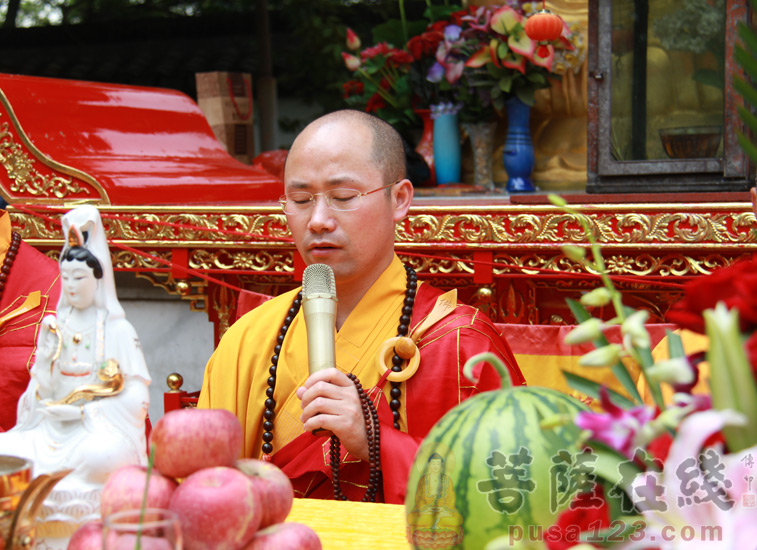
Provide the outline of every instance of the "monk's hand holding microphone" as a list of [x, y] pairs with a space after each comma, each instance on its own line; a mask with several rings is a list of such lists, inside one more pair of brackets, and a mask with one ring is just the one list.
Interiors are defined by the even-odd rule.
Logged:
[[302, 306], [307, 331], [309, 377], [297, 391], [297, 396], [301, 399], [303, 412], [301, 417], [305, 431], [311, 431], [315, 435], [337, 435], [345, 448], [354, 456], [361, 459], [368, 460], [368, 445], [362, 408], [355, 385], [347, 376], [336, 368], [335, 351], [337, 298], [333, 270], [326, 264], [312, 264], [306, 268], [303, 275]]

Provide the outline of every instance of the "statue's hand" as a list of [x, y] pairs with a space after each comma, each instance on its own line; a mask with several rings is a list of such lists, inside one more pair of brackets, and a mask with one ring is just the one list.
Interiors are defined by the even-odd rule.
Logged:
[[42, 413], [51, 419], [62, 421], [81, 419], [83, 411], [81, 407], [73, 405], [51, 405], [42, 407], [41, 408]]
[[36, 359], [36, 363], [46, 364], [48, 367], [53, 360], [59, 347], [59, 336], [57, 331], [56, 318], [52, 315], [46, 315], [41, 322], [37, 342]]

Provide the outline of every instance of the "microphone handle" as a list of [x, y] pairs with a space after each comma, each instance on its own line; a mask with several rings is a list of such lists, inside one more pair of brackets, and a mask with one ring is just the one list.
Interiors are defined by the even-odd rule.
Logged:
[[329, 298], [316, 297], [309, 299], [306, 306], [303, 300], [303, 305], [307, 334], [309, 375], [321, 370], [336, 367], [335, 354], [335, 333], [336, 301]]

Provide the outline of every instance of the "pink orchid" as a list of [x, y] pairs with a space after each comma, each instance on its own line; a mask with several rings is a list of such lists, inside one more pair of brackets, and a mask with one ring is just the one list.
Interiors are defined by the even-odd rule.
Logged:
[[623, 550], [631, 550], [654, 547], [663, 550], [737, 550], [754, 547], [757, 536], [756, 506], [754, 501], [757, 490], [756, 446], [735, 453], [725, 454], [714, 448], [701, 449], [707, 439], [728, 425], [742, 425], [745, 421], [743, 416], [731, 410], [710, 410], [690, 415], [683, 421], [673, 442], [661, 473], [648, 471], [638, 475], [626, 490], [643, 514], [644, 527], [633, 535], [630, 541], [620, 546]]
[[581, 412], [576, 415], [575, 424], [580, 428], [591, 432], [591, 438], [606, 444], [629, 458], [633, 458], [637, 444], [637, 440], [641, 434], [642, 429], [655, 415], [654, 409], [644, 406], [635, 407], [627, 410], [617, 406], [610, 400], [609, 393], [603, 386], [600, 390], [600, 400], [604, 413], [588, 412]]

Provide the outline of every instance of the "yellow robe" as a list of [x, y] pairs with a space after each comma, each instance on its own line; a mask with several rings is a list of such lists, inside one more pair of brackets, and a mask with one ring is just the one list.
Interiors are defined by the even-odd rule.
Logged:
[[[202, 408], [225, 408], [235, 413], [243, 421], [244, 435], [243, 456], [261, 457], [262, 427], [265, 395], [275, 340], [282, 325], [287, 312], [299, 289], [295, 289], [263, 304], [240, 319], [227, 332], [207, 364], [198, 406]], [[397, 325], [404, 299], [405, 270], [396, 256], [393, 262], [363, 298], [336, 335], [335, 345], [337, 366], [341, 371], [354, 373], [365, 388], [372, 388], [379, 380], [379, 373], [375, 366], [375, 352], [384, 341], [396, 335]], [[283, 404], [277, 401], [273, 445], [274, 453], [302, 433], [300, 400], [295, 395], [296, 389], [303, 385], [308, 376], [307, 336], [304, 319], [301, 313], [292, 322], [280, 353], [275, 390], [275, 396], [287, 396]], [[228, 379], [235, 373], [237, 379]]]

